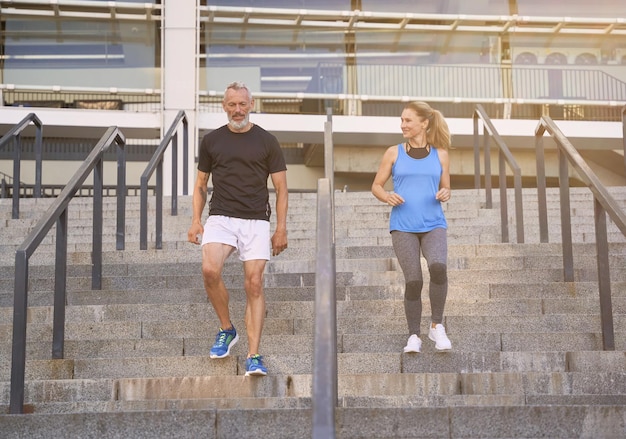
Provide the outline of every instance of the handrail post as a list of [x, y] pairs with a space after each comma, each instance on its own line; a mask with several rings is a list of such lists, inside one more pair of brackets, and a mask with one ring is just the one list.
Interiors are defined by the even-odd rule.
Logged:
[[599, 201], [594, 196], [594, 205], [595, 227], [598, 277], [600, 308], [600, 313], [602, 332], [603, 350], [615, 350], [614, 333], [612, 309], [611, 288], [608, 241], [607, 236], [607, 224], [606, 213]]
[[11, 379], [10, 410], [10, 414], [19, 414], [23, 413], [26, 354], [26, 340], [27, 322], [26, 318], [28, 299], [28, 256], [26, 251], [18, 250], [15, 255], [15, 286], [13, 320], [12, 349]]
[[35, 184], [34, 195], [37, 199], [42, 197], [42, 132], [43, 130], [41, 124], [36, 124], [36, 139], [34, 147], [35, 159]]
[[518, 168], [514, 175], [514, 181], [515, 201], [516, 211], [517, 243], [520, 244], [525, 242], [524, 234], [524, 224], [523, 211], [522, 188], [522, 181], [521, 172]]
[[172, 187], [171, 194], [172, 192], [171, 203], [171, 215], [176, 217], [177, 213], [177, 205], [178, 183], [178, 133], [174, 132], [172, 139]]
[[536, 173], [537, 183], [538, 209], [539, 220], [540, 238], [540, 243], [545, 243], [549, 242], [548, 231], [547, 208], [546, 189], [545, 162], [545, 156], [543, 140], [543, 136], [545, 129], [542, 119], [536, 129], [535, 134], [536, 166], [537, 165]]
[[59, 217], [56, 223], [56, 247], [55, 280], [54, 303], [53, 314], [54, 314], [53, 323], [52, 359], [62, 359], [64, 355], [65, 314], [66, 298], [67, 260], [68, 222], [68, 211], [66, 208]]
[[327, 111], [327, 120], [324, 124], [324, 159], [325, 177], [329, 180], [331, 192], [334, 192], [334, 149], [332, 131], [332, 108], [328, 106]]
[[162, 217], [163, 201], [163, 161], [160, 161], [157, 167], [156, 172], [156, 200], [155, 207], [156, 211], [155, 215], [156, 229], [156, 249], [162, 249], [162, 225], [163, 221]]
[[479, 129], [478, 116], [479, 114], [477, 109], [475, 109], [473, 115], [473, 128], [474, 136], [473, 140], [474, 154], [474, 189], [480, 189], [480, 156]]
[[189, 132], [188, 122], [186, 116], [182, 118], [183, 128], [183, 164], [184, 162], [183, 171], [183, 195], [188, 195], [188, 191], [189, 167]]
[[499, 182], [500, 204], [501, 228], [501, 240], [504, 244], [509, 242], [508, 212], [507, 184], [506, 183], [506, 173], [505, 160], [503, 152], [500, 149], [498, 154], [499, 172]]
[[486, 197], [486, 207], [490, 209], [492, 208], [492, 193], [491, 170], [491, 164], [490, 141], [489, 131], [484, 131], [483, 136], [484, 162], [485, 177], [484, 181]]
[[336, 312], [336, 261], [334, 235], [334, 223], [333, 194], [329, 178], [318, 179], [317, 226], [315, 316], [315, 328], [313, 378], [313, 439], [335, 439], [335, 408], [338, 402], [337, 393], [337, 335]]
[[22, 150], [21, 143], [21, 135], [17, 134], [14, 139], [15, 143], [14, 156], [13, 170], [12, 201], [12, 219], [18, 219], [19, 217], [20, 188], [21, 174], [21, 154]]
[[623, 154], [625, 170], [626, 172], [626, 107], [625, 105], [622, 109], [622, 121], [623, 141], [623, 150], [624, 154]]
[[102, 251], [103, 209], [103, 165], [102, 156], [100, 156], [93, 170], [94, 179], [93, 208], [92, 261], [92, 289], [100, 290], [102, 287]]
[[147, 236], [148, 232], [147, 228], [148, 222], [148, 176], [142, 175], [140, 179], [140, 250], [147, 250]]
[[564, 153], [559, 150], [557, 152], [559, 164], [559, 181], [560, 201], [561, 223], [561, 236], [563, 255], [564, 281], [569, 282], [574, 282], [573, 256], [573, 250], [571, 224], [570, 197], [569, 194], [569, 183], [568, 162]]
[[127, 193], [126, 180], [126, 152], [125, 145], [118, 142], [117, 145], [117, 166], [118, 170], [117, 179], [117, 209], [116, 232], [116, 250], [125, 250], [125, 229], [126, 197]]

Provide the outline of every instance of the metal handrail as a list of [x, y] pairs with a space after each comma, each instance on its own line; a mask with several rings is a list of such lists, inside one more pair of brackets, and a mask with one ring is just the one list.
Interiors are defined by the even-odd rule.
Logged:
[[501, 240], [505, 243], [509, 242], [507, 191], [506, 172], [506, 163], [513, 173], [515, 200], [517, 243], [524, 243], [524, 233], [522, 187], [521, 169], [510, 150], [497, 131], [483, 107], [479, 103], [473, 112], [474, 142], [475, 188], [480, 189], [480, 173], [479, 118], [482, 122], [483, 128], [484, 170], [484, 178], [486, 201], [486, 208], [492, 209], [491, 165], [490, 142], [492, 138], [498, 148], [499, 166], [499, 181], [501, 224]]
[[561, 235], [563, 254], [564, 282], [574, 282], [573, 254], [569, 189], [568, 163], [576, 170], [581, 180], [589, 187], [594, 197], [594, 215], [601, 323], [604, 350], [615, 350], [611, 297], [610, 267], [608, 253], [607, 222], [606, 218], [607, 214], [626, 238], [626, 213], [620, 207], [582, 157], [557, 126], [551, 118], [544, 116], [540, 120], [535, 132], [535, 142], [537, 158], [537, 178], [540, 237], [541, 242], [548, 242], [548, 232], [546, 186], [543, 138], [546, 131], [551, 135], [557, 147], [559, 162], [559, 182], [561, 225]]
[[185, 113], [182, 109], [177, 115], [148, 164], [140, 178], [140, 250], [147, 250], [148, 232], [148, 181], [156, 170], [156, 249], [162, 249], [162, 230], [163, 176], [163, 169], [164, 155], [169, 145], [172, 144], [171, 156], [172, 164], [171, 174], [172, 178], [171, 216], [177, 216], [178, 174], [178, 128], [182, 122], [183, 128], [183, 195], [188, 195], [188, 153], [189, 147], [188, 120]]
[[35, 191], [34, 196], [38, 198], [41, 197], [42, 169], [42, 136], [43, 126], [41, 121], [34, 113], [30, 113], [6, 133], [0, 140], [0, 148], [8, 144], [9, 140], [13, 139], [15, 143], [13, 167], [13, 174], [12, 215], [13, 219], [19, 219], [19, 206], [21, 163], [21, 158], [22, 148], [21, 137], [22, 131], [28, 127], [32, 122], [36, 128], [36, 139], [34, 148], [35, 156]]
[[337, 349], [336, 288], [336, 263], [334, 225], [334, 195], [329, 178], [320, 178], [318, 182], [317, 205], [317, 246], [316, 250], [315, 311], [314, 353], [313, 376], [313, 423], [312, 430], [314, 439], [335, 439], [335, 409], [338, 402]]
[[52, 227], [56, 226], [55, 288], [54, 293], [52, 359], [64, 358], [64, 339], [67, 265], [68, 210], [69, 204], [89, 174], [93, 171], [94, 181], [92, 258], [92, 289], [101, 289], [102, 273], [103, 188], [103, 152], [115, 142], [118, 146], [118, 182], [117, 209], [117, 219], [116, 242], [118, 251], [124, 249], [125, 211], [125, 175], [126, 171], [124, 150], [125, 138], [117, 127], [110, 127], [53, 203], [16, 251], [15, 262], [14, 304], [10, 407], [10, 414], [23, 413], [26, 354], [26, 341], [28, 294], [28, 267], [29, 259], [38, 247]]

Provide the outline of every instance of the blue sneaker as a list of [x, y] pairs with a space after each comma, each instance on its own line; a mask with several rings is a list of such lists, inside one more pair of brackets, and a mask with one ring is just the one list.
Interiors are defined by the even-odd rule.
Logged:
[[232, 329], [226, 330], [220, 329], [216, 337], [215, 343], [210, 351], [210, 358], [223, 358], [229, 355], [231, 349], [237, 342], [239, 338], [237, 334], [236, 330], [233, 325]]
[[263, 364], [263, 358], [260, 354], [256, 354], [246, 359], [246, 371], [245, 376], [263, 376], [267, 375], [267, 368]]

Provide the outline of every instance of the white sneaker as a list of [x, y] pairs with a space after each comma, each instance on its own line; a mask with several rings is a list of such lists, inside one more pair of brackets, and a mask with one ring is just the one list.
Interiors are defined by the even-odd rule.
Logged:
[[409, 337], [407, 344], [404, 348], [403, 351], [406, 353], [419, 353], [421, 349], [422, 342], [420, 338], [415, 334], [414, 334]]
[[445, 327], [441, 324], [436, 324], [435, 328], [430, 327], [429, 334], [429, 339], [435, 342], [435, 348], [438, 350], [449, 350], [452, 348], [451, 343], [446, 334]]

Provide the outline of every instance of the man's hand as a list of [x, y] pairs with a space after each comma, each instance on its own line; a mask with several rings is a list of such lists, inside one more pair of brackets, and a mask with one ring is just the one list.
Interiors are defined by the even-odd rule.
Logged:
[[201, 240], [204, 230], [203, 225], [197, 222], [193, 222], [188, 231], [188, 240], [189, 242], [194, 244], [199, 245], [201, 244]]
[[271, 239], [272, 249], [272, 255], [275, 256], [279, 255], [283, 251], [287, 248], [287, 234], [286, 230], [280, 229], [282, 230], [276, 230]]

